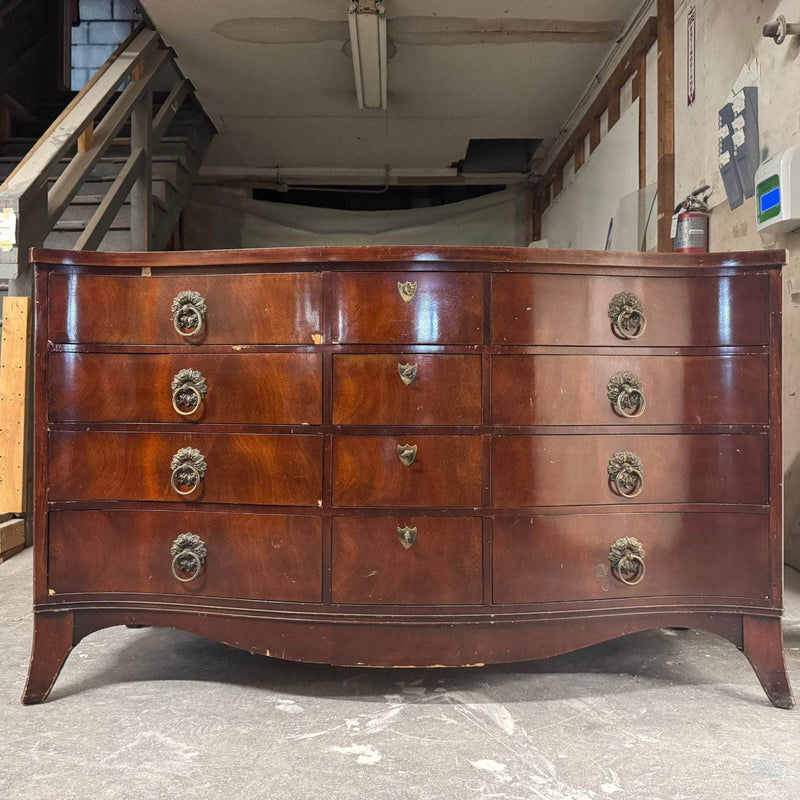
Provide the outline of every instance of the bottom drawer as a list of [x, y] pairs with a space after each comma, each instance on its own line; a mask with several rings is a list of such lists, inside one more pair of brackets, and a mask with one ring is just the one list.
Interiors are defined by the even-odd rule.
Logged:
[[[199, 595], [254, 600], [321, 603], [322, 545], [322, 522], [320, 517], [200, 512], [144, 511], [122, 511], [57, 511], [49, 514], [49, 589], [54, 593], [147, 593]], [[198, 558], [187, 553], [179, 557], [177, 553], [191, 548], [192, 541], [185, 539], [173, 550], [173, 545], [180, 536], [188, 533], [198, 536], [206, 553], [198, 570]], [[173, 561], [178, 558], [175, 568], [178, 578], [173, 573]]]
[[[696, 513], [561, 515], [515, 518], [495, 518], [493, 525], [493, 602], [503, 604], [590, 600], [645, 596], [724, 597], [767, 599], [770, 591], [769, 518], [767, 514]], [[644, 548], [644, 575], [639, 562], [627, 560], [632, 573], [625, 576], [630, 581], [642, 580], [634, 585], [623, 583], [614, 573], [609, 556], [611, 547], [619, 537], [635, 537]]]
[[334, 603], [357, 604], [437, 605], [480, 604], [483, 600], [482, 577], [482, 526], [480, 518], [388, 517], [360, 517], [356, 518], [335, 518], [333, 527], [332, 598]]

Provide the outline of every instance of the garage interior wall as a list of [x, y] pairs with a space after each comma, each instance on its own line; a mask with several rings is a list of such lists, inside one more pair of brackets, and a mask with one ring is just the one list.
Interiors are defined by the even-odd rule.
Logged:
[[[800, 232], [778, 236], [760, 235], [756, 232], [754, 199], [747, 200], [736, 210], [729, 209], [717, 164], [717, 112], [727, 101], [731, 88], [745, 66], [749, 68], [759, 89], [759, 123], [762, 160], [796, 143], [800, 134], [800, 82], [796, 78], [800, 63], [800, 37], [790, 37], [780, 46], [761, 36], [761, 27], [783, 13], [788, 22], [800, 22], [800, 1], [743, 0], [733, 5], [729, 0], [684, 0], [675, 4], [675, 202], [706, 182], [713, 187], [709, 242], [711, 251], [748, 250], [787, 248], [788, 264], [784, 272], [783, 418], [784, 444], [786, 561], [800, 569], [800, 350]], [[656, 179], [656, 148], [650, 137], [656, 130], [655, 107], [656, 95], [655, 48], [648, 53], [647, 98], [647, 183]], [[570, 164], [564, 170], [564, 190], [542, 217], [542, 239], [554, 231], [559, 206], [575, 206], [574, 196], [583, 189]], [[696, 98], [692, 107], [687, 105], [687, 15], [693, 5], [696, 10]], [[594, 189], [608, 200], [624, 191], [615, 189], [618, 179], [614, 172], [605, 172], [606, 185]], [[611, 212], [606, 204], [595, 206], [595, 227], [607, 226]], [[628, 86], [622, 92], [622, 107], [631, 102]], [[599, 147], [578, 173], [578, 179], [599, 152]], [[628, 156], [633, 163], [639, 157], [635, 148]], [[559, 246], [557, 234], [549, 244]], [[608, 138], [613, 147], [614, 126]], [[587, 220], [574, 219], [576, 225]]]

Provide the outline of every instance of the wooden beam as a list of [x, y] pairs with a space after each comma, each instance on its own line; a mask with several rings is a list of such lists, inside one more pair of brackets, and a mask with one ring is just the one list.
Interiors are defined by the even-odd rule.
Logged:
[[110, 226], [123, 204], [137, 178], [142, 174], [145, 161], [145, 153], [140, 147], [134, 151], [124, 165], [102, 200], [72, 249], [77, 250], [96, 250], [100, 245]]
[[638, 113], [638, 153], [639, 189], [646, 187], [646, 173], [647, 159], [646, 136], [647, 96], [646, 65], [647, 57], [645, 52], [639, 55], [639, 63], [637, 71], [637, 81], [636, 85], [639, 104]]
[[152, 145], [155, 146], [161, 139], [181, 106], [193, 88], [189, 80], [183, 79], [176, 83], [167, 98], [160, 107], [153, 120], [152, 129]]
[[670, 235], [671, 219], [675, 203], [674, 134], [674, 0], [658, 0], [657, 8], [658, 20], [658, 251], [669, 252], [675, 248]]
[[[562, 146], [546, 173], [540, 178], [543, 184], [555, 183], [556, 174], [561, 171], [576, 149], [576, 142], [590, 134], [592, 128], [599, 120], [606, 109], [611, 109], [612, 103], [619, 103], [619, 90], [638, 68], [638, 58], [641, 53], [646, 53], [657, 40], [657, 21], [655, 17], [650, 17], [611, 74], [593, 101], [567, 141]], [[616, 101], [612, 100], [616, 94]]]
[[589, 154], [591, 155], [600, 143], [601, 135], [601, 121], [599, 116], [593, 120], [589, 129]]
[[620, 105], [620, 89], [617, 89], [610, 92], [608, 108], [608, 130], [610, 131], [619, 120], [621, 112]]
[[0, 522], [0, 563], [1, 563], [14, 555], [24, 549], [25, 533], [25, 523], [23, 519], [15, 518]]
[[578, 144], [577, 148], [575, 151], [575, 173], [582, 167], [585, 162], [586, 156], [586, 152], [585, 139], [581, 139]]
[[152, 216], [152, 202], [151, 198], [152, 186], [152, 144], [153, 118], [152, 89], [149, 85], [134, 107], [131, 117], [131, 148], [144, 152], [144, 157], [141, 170], [133, 185], [131, 193], [131, 213], [130, 224], [132, 249], [146, 251], [150, 249], [150, 240]]
[[94, 143], [94, 121], [91, 121], [80, 135], [79, 135], [77, 143], [77, 151], [80, 153], [84, 153], [91, 149]]
[[553, 200], [560, 194], [563, 189], [563, 167], [556, 172], [553, 181]]
[[26, 297], [6, 297], [3, 302], [2, 345], [0, 349], [0, 513], [22, 513], [25, 509], [25, 425], [27, 414], [29, 318], [30, 299]]

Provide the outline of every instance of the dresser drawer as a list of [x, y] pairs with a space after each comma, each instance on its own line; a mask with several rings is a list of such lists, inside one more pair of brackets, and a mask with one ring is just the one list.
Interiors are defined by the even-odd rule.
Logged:
[[332, 567], [332, 598], [334, 603], [363, 604], [433, 605], [480, 604], [483, 599], [482, 576], [482, 527], [480, 518], [384, 517], [362, 517], [358, 518], [335, 518], [333, 526]]
[[232, 274], [136, 277], [130, 276], [52, 275], [49, 284], [48, 336], [51, 341], [61, 343], [164, 344], [234, 344], [283, 343], [312, 345], [321, 343], [322, 278], [316, 273], [278, 273], [274, 274]]
[[492, 422], [501, 425], [561, 425], [768, 424], [768, 357], [764, 355], [716, 356], [695, 356], [501, 355], [492, 357]]
[[[767, 599], [770, 593], [769, 542], [769, 520], [766, 514], [703, 513], [678, 513], [658, 514], [634, 513], [630, 514], [612, 514], [495, 518], [493, 525], [493, 602], [498, 603], [535, 603], [660, 596], [725, 597]], [[635, 537], [644, 549], [644, 576], [635, 561], [623, 574], [635, 586], [623, 583], [612, 568], [610, 550], [617, 537]]]
[[49, 500], [55, 501], [102, 500], [142, 500], [186, 502], [265, 504], [293, 506], [319, 506], [322, 495], [322, 438], [317, 436], [187, 433], [52, 432], [49, 437]]
[[[226, 513], [119, 510], [115, 511], [63, 511], [49, 513], [48, 581], [50, 590], [56, 593], [142, 593], [198, 595], [256, 600], [320, 603], [321, 599], [322, 549], [322, 520], [317, 516], [279, 516]], [[178, 578], [171, 571], [177, 554], [195, 544], [193, 551], [203, 558], [202, 566], [193, 579], [198, 563], [194, 556], [181, 557], [175, 567]], [[179, 537], [188, 533], [200, 537], [200, 545]]]
[[315, 353], [267, 353], [209, 354], [192, 352], [162, 355], [89, 353], [51, 353], [49, 357], [48, 404], [50, 421], [145, 422], [190, 422], [244, 424], [322, 424], [322, 356]]
[[478, 344], [483, 341], [482, 276], [474, 273], [448, 273], [395, 272], [391, 273], [334, 273], [332, 277], [333, 289], [333, 340], [342, 343], [365, 343]]
[[[706, 503], [765, 504], [769, 503], [769, 438], [765, 435], [628, 435], [498, 436], [492, 442], [492, 503], [497, 507], [656, 503]], [[643, 476], [643, 485], [639, 485], [635, 470]], [[613, 482], [612, 471], [617, 477], [617, 487]]]
[[333, 423], [348, 425], [481, 425], [481, 357], [477, 355], [422, 355], [418, 354], [376, 355], [333, 355]]
[[[365, 436], [334, 436], [333, 441], [333, 503], [341, 507], [477, 507], [481, 505], [481, 438], [477, 436], [410, 435], [395, 437]], [[407, 445], [402, 454], [408, 466], [401, 459], [401, 448]]]
[[[761, 345], [769, 342], [769, 275], [740, 275], [732, 277], [630, 277], [541, 274], [495, 274], [492, 279], [492, 341], [496, 344], [640, 346], [687, 346]], [[625, 311], [625, 304], [614, 301], [623, 292], [635, 297], [628, 299], [628, 309], [635, 308], [641, 316]]]

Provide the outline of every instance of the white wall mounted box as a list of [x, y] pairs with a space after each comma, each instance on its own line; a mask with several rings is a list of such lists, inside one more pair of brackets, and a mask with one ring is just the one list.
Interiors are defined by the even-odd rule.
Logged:
[[756, 212], [757, 232], [769, 229], [775, 232], [788, 232], [800, 227], [800, 145], [794, 145], [764, 161], [757, 170], [755, 175], [756, 193]]

